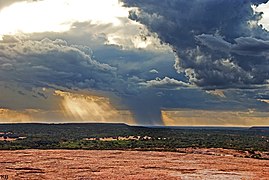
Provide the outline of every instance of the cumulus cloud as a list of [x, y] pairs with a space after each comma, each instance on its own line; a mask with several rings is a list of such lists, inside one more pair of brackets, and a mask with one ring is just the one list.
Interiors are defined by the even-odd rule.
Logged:
[[[238, 87], [238, 85], [244, 88], [257, 88], [262, 86], [265, 87], [268, 83], [269, 76], [268, 75], [269, 66], [268, 65], [269, 41], [267, 40], [258, 39], [253, 37], [241, 37], [234, 39], [234, 43], [229, 43], [223, 39], [219, 40], [219, 38], [209, 35], [201, 35], [196, 38], [205, 46], [220, 53], [222, 52], [227, 54], [227, 56], [230, 56], [230, 63], [232, 63], [234, 68], [230, 72], [235, 75], [234, 73], [238, 72], [236, 76], [226, 83], [227, 87], [232, 87], [230, 86]], [[223, 44], [223, 45], [216, 46], [216, 42]], [[233, 82], [230, 84], [229, 86], [229, 82]], [[236, 78], [240, 78], [240, 80]]]
[[[68, 91], [83, 96], [85, 91], [98, 92], [100, 96], [108, 97], [113, 102], [114, 97], [120, 98], [120, 103], [112, 103], [116, 111], [120, 109], [129, 109], [138, 124], [164, 124], [160, 110], [167, 108], [213, 109], [232, 110], [253, 109], [268, 110], [268, 105], [258, 99], [267, 99], [264, 90], [268, 83], [268, 48], [269, 34], [258, 24], [262, 14], [253, 12], [253, 4], [257, 5], [266, 1], [252, 0], [241, 1], [223, 0], [218, 1], [206, 0], [202, 1], [198, 0], [191, 1], [183, 0], [165, 0], [161, 1], [151, 0], [124, 1], [127, 8], [117, 1], [78, 1], [70, 0], [70, 4], [61, 5], [64, 1], [45, 0], [38, 3], [23, 3], [24, 8], [20, 8], [20, 12], [39, 6], [38, 11], [35, 17], [46, 17], [45, 22], [23, 20], [30, 23], [31, 28], [43, 27], [43, 29], [31, 29], [21, 37], [3, 35], [0, 44], [0, 77], [1, 102], [0, 106], [6, 105], [5, 109], [11, 108], [20, 110], [35, 107], [42, 109], [55, 108], [50, 104], [57, 104], [60, 100], [48, 93], [46, 89]], [[94, 22], [88, 4], [95, 3], [99, 8], [91, 5], [91, 10], [98, 10], [95, 15], [102, 15], [103, 11], [98, 11], [104, 7], [110, 10], [111, 2], [116, 4], [116, 10], [124, 13], [118, 16], [118, 12], [110, 13], [96, 17]], [[16, 17], [13, 13], [8, 13], [1, 18], [5, 20], [15, 18], [12, 28], [18, 26]], [[85, 104], [95, 105], [87, 101], [70, 98], [69, 103], [80, 103], [82, 110]], [[65, 30], [54, 28], [54, 21], [58, 25], [67, 25]], [[50, 9], [55, 21], [49, 20], [46, 9]], [[20, 97], [17, 103], [13, 105], [12, 97]], [[87, 110], [88, 115], [81, 118], [86, 120], [90, 115], [92, 109]], [[59, 8], [64, 8], [63, 14], [58, 13]], [[25, 103], [30, 95], [30, 97], [27, 108]], [[14, 12], [14, 7], [6, 12]], [[7, 86], [3, 92], [1, 87]], [[26, 29], [30, 26], [20, 26]], [[40, 99], [47, 102], [42, 104]], [[28, 91], [33, 91], [31, 96]], [[13, 86], [12, 92], [8, 92]], [[130, 13], [128, 20], [128, 9]]]
[[140, 83], [140, 84], [145, 86], [148, 87], [164, 88], [168, 88], [171, 89], [173, 86], [173, 88], [190, 87], [191, 85], [185, 82], [177, 80], [173, 78], [165, 77], [162, 79], [158, 77], [154, 80], [150, 80], [145, 82]]
[[[255, 85], [255, 80], [252, 75], [250, 71], [248, 71], [243, 68], [231, 57], [224, 58], [214, 59], [214, 55], [205, 53], [198, 47], [195, 49], [188, 50], [185, 52], [185, 56], [188, 57], [188, 61], [179, 61], [176, 67], [180, 72], [184, 72], [187, 77], [191, 83], [204, 88], [205, 89], [215, 89], [236, 88], [250, 88], [254, 83]], [[258, 74], [257, 77], [261, 77]]]
[[[264, 62], [266, 62], [267, 59], [268, 61], [269, 49], [269, 40], [255, 39], [257, 38], [247, 37], [240, 37], [235, 39], [236, 44], [233, 47], [231, 51], [240, 55], [251, 56], [260, 56], [264, 58]], [[256, 60], [255, 58], [254, 60]]]
[[[17, 86], [26, 90], [34, 91], [34, 89], [39, 89], [34, 97], [52, 100], [43, 89], [53, 89], [76, 90], [97, 91], [104, 96], [113, 97], [113, 94], [120, 98], [122, 102], [119, 108], [126, 108], [131, 110], [139, 124], [147, 124], [151, 121], [154, 123], [162, 124], [160, 113], [160, 104], [154, 104], [155, 94], [150, 99], [146, 98], [148, 94], [139, 94], [146, 88], [140, 83], [146, 80], [142, 78], [152, 79], [149, 71], [157, 65], [163, 66], [159, 59], [155, 61], [154, 56], [161, 57], [157, 54], [147, 53], [141, 56], [139, 52], [126, 51], [119, 48], [111, 47], [101, 49], [102, 54], [98, 59], [102, 58], [102, 62], [98, 61], [93, 58], [94, 51], [89, 46], [75, 45], [70, 44], [66, 41], [61, 39], [52, 40], [47, 38], [40, 40], [35, 40], [4, 36], [3, 40], [0, 43], [0, 84], [6, 84], [16, 89]], [[11, 105], [10, 98], [0, 98], [6, 101], [6, 106], [21, 109], [28, 106], [19, 102], [15, 105]], [[127, 58], [122, 60], [117, 59], [113, 63], [112, 57], [116, 55]], [[134, 59], [141, 59], [141, 62], [136, 62], [133, 65], [133, 60], [128, 58], [131, 54]], [[137, 101], [133, 106], [132, 101], [140, 95], [143, 100]], [[18, 93], [21, 99], [22, 94], [29, 94], [22, 89]], [[126, 67], [121, 65], [121, 62], [126, 62]], [[107, 55], [109, 58], [106, 62], [104, 55]], [[143, 109], [140, 108], [142, 104], [148, 104], [148, 106], [143, 105]], [[146, 61], [142, 57], [146, 57], [150, 60]], [[171, 58], [171, 70], [173, 58]], [[162, 68], [168, 66], [159, 67], [162, 72]], [[31, 107], [37, 107], [34, 103]], [[142, 69], [139, 67], [144, 64]], [[117, 108], [118, 104], [114, 104]]]
[[[215, 50], [220, 52], [233, 53], [244, 56], [259, 56], [263, 57], [266, 61], [269, 51], [269, 40], [264, 40], [251, 37], [241, 37], [234, 39], [234, 44], [230, 43], [226, 41], [222, 38], [216, 36], [204, 34], [196, 36], [196, 39], [203, 45], [211, 49], [211, 50]], [[240, 61], [240, 59], [237, 60]]]
[[20, 40], [19, 42], [15, 43], [8, 41], [0, 41], [0, 52], [1, 56], [0, 60], [1, 64], [0, 73], [1, 75], [0, 80], [4, 82], [18, 82], [23, 86], [46, 87], [51, 84], [53, 85], [72, 89], [76, 88], [101, 89], [99, 90], [110, 88], [109, 86], [115, 79], [115, 74], [116, 68], [104, 63], [100, 63], [92, 58], [89, 48], [81, 46], [68, 45], [64, 40], [56, 39], [58, 40], [53, 41], [49, 39], [43, 39], [42, 41]]
[[257, 6], [253, 7], [256, 12], [262, 13], [262, 17], [259, 21], [258, 24], [263, 26], [265, 29], [269, 30], [269, 12], [268, 14], [269, 10], [269, 3], [267, 2], [268, 3], [260, 4]]
[[[161, 43], [157, 35], [148, 31], [144, 25], [133, 21], [128, 18], [128, 12], [131, 8], [123, 7], [119, 1], [115, 0], [105, 1], [107, 0], [94, 0], [90, 1], [80, 0], [57, 0], [57, 2], [50, 0], [35, 1], [29, 0], [22, 1], [16, 0], [18, 1], [10, 1], [11, 6], [1, 11], [0, 16], [1, 27], [0, 32], [0, 39], [5, 35], [13, 35], [19, 33], [67, 32], [71, 29], [78, 28], [87, 28], [88, 35], [89, 34], [103, 35], [106, 40], [105, 44], [116, 45], [124, 49], [131, 49], [135, 48], [140, 49], [149, 49], [153, 51], [165, 51], [170, 50], [170, 47]], [[17, 3], [13, 4], [13, 2], [21, 2]]]
[[231, 49], [231, 44], [223, 39], [223, 37], [211, 35], [212, 34], [201, 34], [203, 35], [198, 35], [197, 34], [196, 39], [199, 41], [204, 45], [208, 47], [213, 50], [216, 50], [225, 52], [229, 51], [230, 47]]
[[159, 73], [156, 69], [152, 69], [148, 72], [153, 73], [159, 74], [157, 73]]
[[253, 7], [267, 2], [266, 0], [228, 1], [227, 0], [215, 1], [207, 0], [203, 1], [197, 0], [193, 1], [177, 0], [166, 0], [157, 2], [152, 0], [146, 1], [140, 0], [136, 1], [124, 0], [126, 6], [137, 7], [137, 9], [131, 11], [129, 17], [134, 20], [146, 25], [150, 31], [157, 33], [159, 38], [164, 42], [172, 46], [178, 57], [175, 63], [175, 67], [180, 74], [185, 74], [189, 81], [205, 89], [224, 88], [255, 88], [259, 86], [267, 85], [268, 73], [264, 73], [268, 68], [268, 47], [269, 33], [263, 27], [258, 25], [258, 21], [262, 18], [262, 13], [254, 11]]

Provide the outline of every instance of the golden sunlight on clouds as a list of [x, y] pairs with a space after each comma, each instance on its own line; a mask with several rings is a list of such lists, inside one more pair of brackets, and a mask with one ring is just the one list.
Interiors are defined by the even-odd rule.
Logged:
[[116, 26], [121, 24], [120, 18], [124, 17], [128, 17], [128, 13], [129, 9], [121, 6], [123, 5], [117, 1], [119, 0], [51, 0], [41, 0], [43, 1], [29, 2], [25, 1], [16, 3], [1, 10], [0, 13], [0, 21], [1, 25], [0, 32], [0, 38], [4, 35], [12, 35], [18, 33], [48, 32], [59, 32], [68, 31], [71, 27], [74, 22], [84, 22], [89, 21], [93, 24], [112, 24]]
[[257, 99], [257, 100], [262, 102], [267, 103], [269, 104], [269, 99]]
[[31, 122], [32, 120], [32, 118], [29, 111], [30, 111], [32, 110], [20, 112], [8, 109], [0, 108], [0, 119], [1, 123], [5, 123], [22, 122]]
[[136, 123], [135, 122], [132, 113], [128, 110], [117, 109], [113, 106], [108, 98], [100, 96], [81, 94], [68, 92], [58, 91], [54, 91], [54, 95], [52, 96], [55, 100], [54, 103], [59, 104], [53, 110], [49, 109], [48, 110], [42, 109], [30, 109], [16, 110], [4, 108], [0, 108], [0, 123], [61, 123], [65, 122], [82, 123], [92, 122], [109, 123], [124, 123], [132, 125]]
[[166, 110], [162, 111], [162, 116], [164, 125], [169, 126], [239, 126], [264, 126], [269, 125], [269, 112], [259, 112], [254, 110], [242, 111], [220, 111], [200, 110], [180, 109], [175, 110]]
[[68, 120], [69, 119], [74, 121], [91, 122], [123, 122], [129, 124], [134, 124], [134, 122], [131, 113], [128, 111], [120, 111], [114, 108], [111, 104], [108, 98], [99, 96], [89, 95], [78, 94], [67, 92], [59, 91], [55, 91], [55, 95], [62, 97], [62, 110], [65, 114]]

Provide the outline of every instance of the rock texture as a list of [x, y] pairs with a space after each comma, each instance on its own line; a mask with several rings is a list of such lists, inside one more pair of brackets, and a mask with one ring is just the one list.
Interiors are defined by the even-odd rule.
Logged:
[[235, 180], [240, 179], [245, 180], [250, 179], [269, 180], [269, 160], [261, 160], [248, 158], [236, 157], [230, 155], [215, 156], [217, 155], [170, 152], [134, 151], [124, 151], [110, 150], [106, 151], [90, 150], [20, 150], [18, 151], [1, 151], [0, 162], [0, 175], [8, 175], [8, 179], [34, 179], [38, 180], [45, 179], [95, 180], [116, 179], [168, 179], [198, 179]]

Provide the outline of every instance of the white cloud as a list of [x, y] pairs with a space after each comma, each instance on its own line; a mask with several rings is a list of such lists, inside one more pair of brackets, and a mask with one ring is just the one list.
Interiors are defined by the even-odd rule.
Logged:
[[[3, 8], [7, 7], [14, 3], [18, 2], [27, 1], [25, 0], [0, 0], [0, 10]], [[27, 0], [29, 1], [31, 0]]]
[[142, 49], [171, 51], [170, 47], [164, 44], [162, 44], [156, 34], [150, 33], [145, 26], [128, 18], [131, 8], [124, 7], [118, 0], [93, 0], [89, 1], [83, 0], [43, 0], [41, 1], [27, 1], [17, 2], [5, 8], [0, 11], [0, 22], [1, 26], [0, 33], [0, 39], [5, 35], [51, 32], [66, 32], [74, 28], [80, 23], [88, 23], [89, 25], [87, 31], [91, 34], [99, 35], [104, 34], [107, 40], [106, 44], [121, 46], [124, 49]]
[[266, 29], [269, 31], [269, 2], [265, 3], [267, 4], [260, 4], [259, 6], [255, 7], [253, 7], [256, 12], [263, 12], [262, 17], [263, 18], [259, 21], [259, 25], [260, 24]]
[[155, 74], [156, 74], [160, 73], [155, 69], [152, 69], [148, 72]]
[[173, 87], [176, 88], [185, 87], [189, 87], [192, 86], [188, 83], [185, 83], [185, 82], [174, 79], [175, 78], [164, 77], [163, 79], [159, 78], [154, 79], [156, 80], [151, 80], [144, 82], [143, 82], [139, 84], [144, 85], [147, 87], [151, 87], [164, 88], [169, 88]]
[[24, 1], [15, 3], [1, 10], [0, 15], [1, 28], [0, 33], [1, 35], [6, 34], [12, 34], [20, 32], [24, 33], [41, 32], [52, 31], [56, 32], [60, 32], [69, 30], [74, 22], [80, 22], [91, 21], [92, 24], [112, 24], [116, 26], [121, 24], [120, 18], [128, 17], [128, 13], [129, 9], [124, 7], [116, 0], [93, 0], [89, 1], [81, 0], [42, 0], [44, 1], [30, 2]]

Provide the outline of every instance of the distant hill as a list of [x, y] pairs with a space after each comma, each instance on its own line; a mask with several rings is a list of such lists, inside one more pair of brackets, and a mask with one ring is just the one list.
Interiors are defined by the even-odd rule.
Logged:
[[248, 129], [251, 130], [266, 132], [269, 132], [269, 126], [255, 126]]
[[35, 123], [18, 123], [16, 124], [0, 124], [0, 132], [10, 132], [19, 134], [20, 136], [41, 137], [54, 138], [75, 139], [79, 139], [89, 137], [97, 137], [118, 136], [125, 136], [141, 133], [145, 134], [149, 128], [145, 127], [135, 126], [130, 126], [126, 124], [122, 123], [59, 123], [55, 124]]

